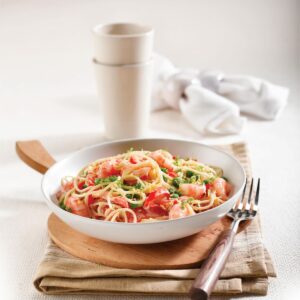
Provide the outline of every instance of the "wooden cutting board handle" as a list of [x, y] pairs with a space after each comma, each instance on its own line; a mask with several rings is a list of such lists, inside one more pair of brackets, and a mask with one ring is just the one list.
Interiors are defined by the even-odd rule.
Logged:
[[43, 174], [55, 163], [54, 159], [48, 152], [40, 142], [41, 141], [35, 140], [32, 140], [28, 141], [17, 141], [16, 144], [16, 151], [19, 157], [29, 166], [35, 170]]

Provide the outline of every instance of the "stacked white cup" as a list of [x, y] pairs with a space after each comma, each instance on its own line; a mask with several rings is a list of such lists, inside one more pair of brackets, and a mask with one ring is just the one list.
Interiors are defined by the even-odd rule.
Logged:
[[113, 24], [98, 25], [93, 28], [94, 39], [95, 43], [95, 55], [93, 60], [96, 76], [96, 83], [99, 97], [101, 101], [101, 109], [103, 113], [106, 133], [107, 137], [115, 139], [144, 137], [147, 133], [150, 110], [150, 102], [152, 71], [153, 28], [147, 26], [129, 23], [117, 23]]

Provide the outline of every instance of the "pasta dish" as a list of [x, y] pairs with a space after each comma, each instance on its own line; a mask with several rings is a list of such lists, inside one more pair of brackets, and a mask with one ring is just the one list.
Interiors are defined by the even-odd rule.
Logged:
[[125, 153], [97, 160], [83, 168], [75, 177], [67, 176], [62, 179], [60, 188], [56, 195], [59, 206], [66, 211], [85, 217], [107, 221], [132, 223], [157, 221], [181, 218], [203, 212], [220, 205], [228, 199], [232, 190], [232, 186], [224, 176], [221, 168], [206, 165], [192, 158], [183, 158], [174, 156], [166, 150], [147, 151], [143, 150], [136, 151], [131, 149]]

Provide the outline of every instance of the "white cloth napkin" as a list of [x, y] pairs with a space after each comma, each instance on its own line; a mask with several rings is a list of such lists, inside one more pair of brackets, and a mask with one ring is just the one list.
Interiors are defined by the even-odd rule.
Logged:
[[200, 85], [194, 85], [192, 84], [185, 89], [186, 100], [183, 98], [179, 103], [180, 110], [187, 121], [193, 128], [203, 133], [226, 134], [238, 134], [242, 129], [245, 122], [245, 118], [241, 117], [238, 107], [231, 102], [209, 90], [204, 88]]
[[267, 120], [272, 120], [278, 117], [286, 105], [289, 91], [287, 88], [275, 85], [265, 80], [247, 76], [230, 76], [218, 71], [207, 71], [201, 72], [195, 69], [185, 69], [181, 70], [176, 68], [171, 61], [164, 57], [157, 54], [154, 57], [154, 71], [152, 95], [152, 110], [156, 110], [170, 107], [181, 111], [184, 117], [191, 126], [196, 130], [202, 133], [225, 134], [235, 134], [241, 132], [245, 124], [246, 118], [240, 116], [240, 112]]

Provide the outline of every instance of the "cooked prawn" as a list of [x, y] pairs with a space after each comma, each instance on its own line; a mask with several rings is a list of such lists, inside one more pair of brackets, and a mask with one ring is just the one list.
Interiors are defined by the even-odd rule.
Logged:
[[173, 206], [169, 212], [169, 218], [171, 219], [175, 219], [184, 217], [192, 215], [196, 214], [195, 213], [193, 210], [193, 209], [189, 204], [185, 204], [183, 207], [182, 204], [179, 203], [174, 205]]
[[66, 207], [70, 209], [72, 213], [85, 217], [91, 217], [90, 211], [86, 205], [83, 200], [70, 196], [65, 203]]
[[97, 171], [97, 176], [100, 178], [104, 178], [115, 175], [120, 175], [121, 172], [116, 167], [118, 163], [118, 161], [116, 160], [111, 160], [103, 163], [99, 168], [98, 173]]
[[218, 196], [222, 196], [227, 195], [227, 184], [226, 180], [225, 180], [222, 178], [216, 178], [213, 183], [213, 188], [215, 189], [217, 197]]
[[173, 170], [174, 166], [173, 163], [173, 159], [172, 155], [168, 152], [164, 150], [157, 150], [153, 152], [149, 155], [149, 156], [153, 159], [158, 163], [160, 167], [166, 168], [170, 170]]
[[133, 171], [132, 171], [131, 175], [132, 174], [139, 177], [140, 178], [144, 180], [148, 179], [150, 171], [151, 171], [151, 168], [149, 167], [142, 167], [144, 168], [137, 169]]
[[180, 191], [182, 195], [187, 196], [193, 197], [195, 199], [200, 199], [205, 195], [206, 191], [206, 187], [203, 183], [203, 185], [195, 184], [181, 184], [179, 188], [179, 192]]

